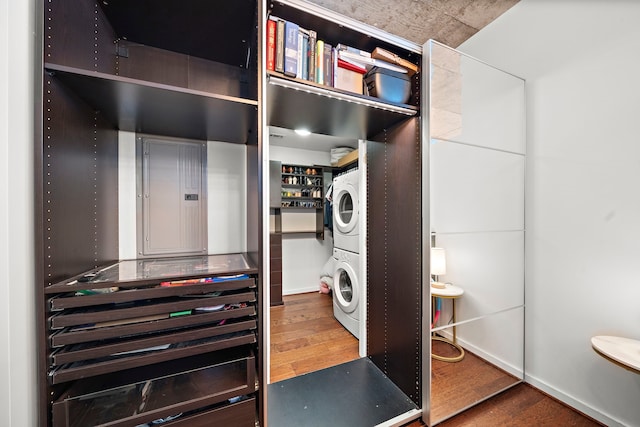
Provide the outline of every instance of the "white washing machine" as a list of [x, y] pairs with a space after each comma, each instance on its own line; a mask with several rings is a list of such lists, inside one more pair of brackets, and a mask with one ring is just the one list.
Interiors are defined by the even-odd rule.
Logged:
[[359, 209], [361, 185], [360, 184], [360, 175], [358, 169], [353, 169], [345, 173], [334, 178], [333, 183], [333, 230], [334, 248], [342, 249], [356, 253], [360, 253], [359, 246]]
[[363, 291], [359, 278], [360, 260], [360, 255], [352, 252], [334, 248], [333, 255], [336, 261], [335, 263], [333, 287], [333, 299], [334, 317], [350, 332], [359, 340], [359, 306]]

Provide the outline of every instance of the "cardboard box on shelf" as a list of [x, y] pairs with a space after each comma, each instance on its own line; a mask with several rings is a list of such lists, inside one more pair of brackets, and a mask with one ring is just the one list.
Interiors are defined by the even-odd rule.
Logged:
[[338, 160], [337, 164], [335, 165], [338, 167], [343, 167], [354, 162], [358, 160], [358, 150], [356, 149], [347, 154]]

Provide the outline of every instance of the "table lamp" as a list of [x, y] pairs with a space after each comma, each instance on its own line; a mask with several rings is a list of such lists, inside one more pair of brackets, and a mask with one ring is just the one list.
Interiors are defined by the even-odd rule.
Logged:
[[441, 289], [445, 288], [445, 283], [439, 282], [438, 280], [438, 276], [446, 274], [446, 261], [445, 252], [444, 248], [433, 247], [431, 248], [430, 267], [430, 272], [433, 277], [435, 277], [435, 281], [431, 280], [431, 286], [435, 288]]

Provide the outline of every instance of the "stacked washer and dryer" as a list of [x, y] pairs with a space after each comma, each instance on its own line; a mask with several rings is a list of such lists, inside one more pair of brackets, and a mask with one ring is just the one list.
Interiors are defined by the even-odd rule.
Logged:
[[360, 309], [359, 305], [364, 291], [363, 285], [360, 281], [360, 231], [359, 206], [361, 193], [360, 172], [355, 168], [335, 177], [333, 181], [333, 229], [335, 268], [333, 286], [333, 305], [335, 318], [350, 332], [357, 338], [359, 338]]

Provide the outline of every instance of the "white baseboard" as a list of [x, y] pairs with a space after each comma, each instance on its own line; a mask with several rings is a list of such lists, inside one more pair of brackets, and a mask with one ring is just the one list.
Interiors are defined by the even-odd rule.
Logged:
[[[523, 378], [523, 371], [521, 367], [514, 366], [490, 354], [471, 344], [458, 336], [457, 341], [463, 348], [467, 349], [474, 354], [512, 375], [518, 378]], [[442, 330], [437, 333], [449, 339], [453, 339], [452, 333], [447, 330]]]
[[[583, 402], [563, 392], [532, 376], [525, 373], [523, 381], [575, 409], [600, 422], [609, 427], [625, 427], [628, 426], [608, 415], [594, 409]], [[458, 343], [471, 352], [480, 357], [511, 374], [522, 379], [522, 370], [515, 367], [500, 360], [463, 340], [458, 337]], [[452, 340], [452, 335], [450, 331], [439, 331], [438, 333]]]
[[530, 375], [525, 374], [525, 382], [564, 403], [609, 427], [624, 427], [628, 424], [624, 424], [608, 415], [594, 409], [583, 402], [574, 398], [566, 393], [562, 392], [542, 381]]

